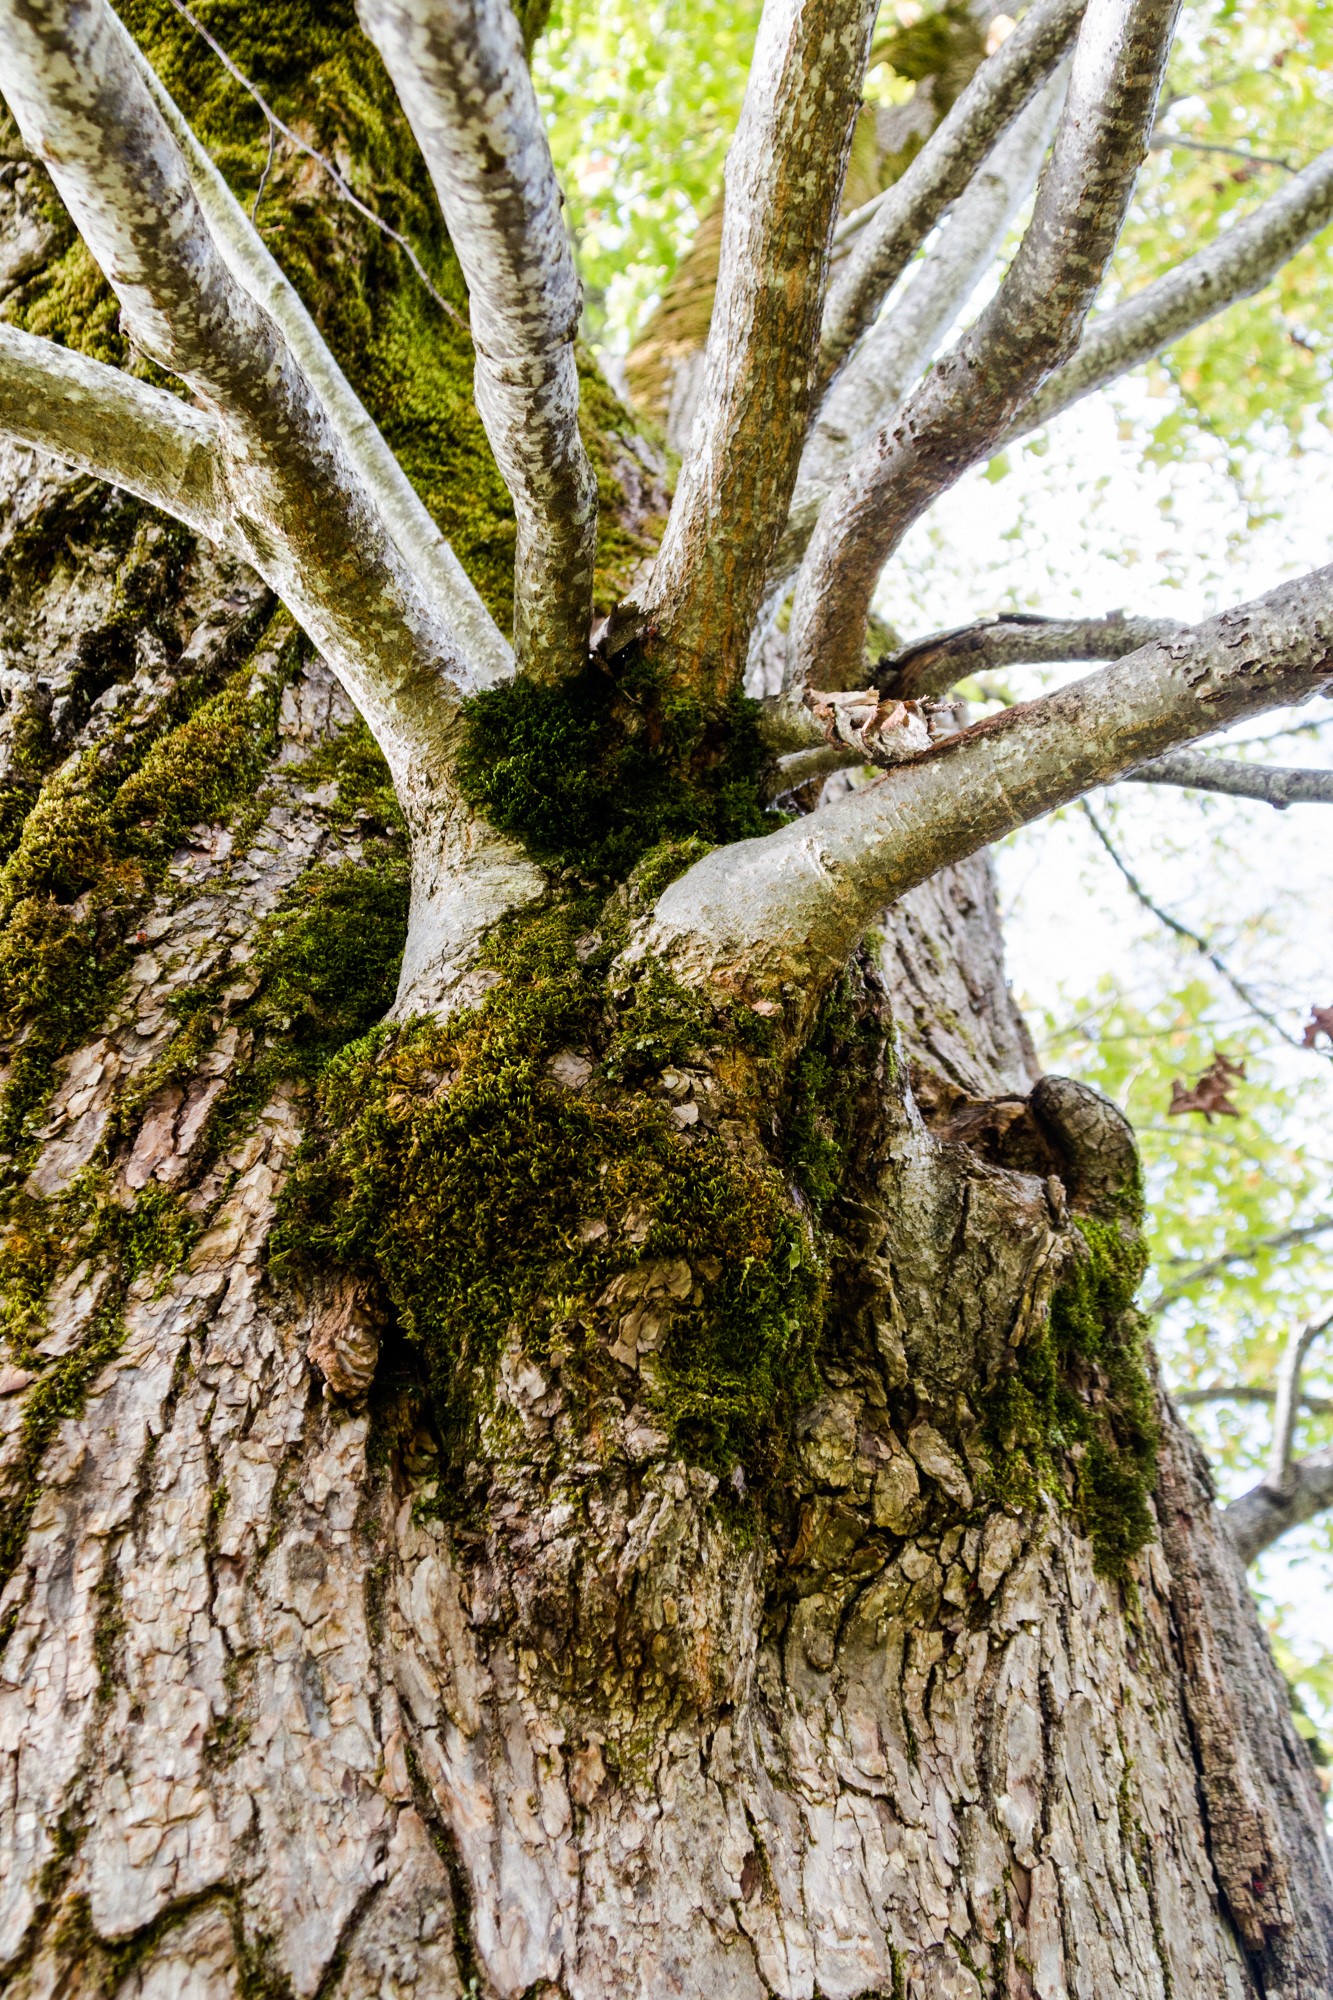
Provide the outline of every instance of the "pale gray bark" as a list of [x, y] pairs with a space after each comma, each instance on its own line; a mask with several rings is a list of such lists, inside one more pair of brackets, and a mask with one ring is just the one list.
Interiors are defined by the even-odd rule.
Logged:
[[727, 159], [722, 244], [698, 413], [651, 579], [641, 594], [642, 614], [675, 658], [689, 662], [698, 684], [722, 693], [739, 684], [767, 572], [789, 508], [811, 408], [814, 358], [830, 248], [876, 10], [874, 0], [766, 0], [738, 129]]
[[484, 925], [543, 889], [543, 877], [514, 845], [462, 814], [447, 793], [447, 779], [459, 698], [487, 683], [487, 661], [471, 657], [420, 586], [278, 326], [231, 274], [201, 212], [181, 153], [113, 16], [101, 0], [77, 0], [73, 6], [6, 0], [0, 11], [0, 81], [28, 146], [47, 166], [72, 216], [120, 300], [128, 329], [143, 350], [186, 382], [215, 415], [226, 443], [233, 540], [287, 604], [338, 673], [383, 749], [417, 838], [418, 903], [433, 919], [405, 966], [404, 1002], [436, 1004], [446, 980], [471, 958]]
[[1333, 686], [1333, 570], [1321, 570], [1205, 622], [1188, 634], [1150, 644], [1096, 674], [953, 735], [883, 778], [765, 838], [747, 841], [706, 856], [666, 890], [638, 949], [663, 955], [700, 983], [741, 979], [755, 991], [781, 997], [793, 1032], [798, 1032], [855, 942], [884, 906], [935, 871], [1165, 750], [1270, 707], [1304, 700]]
[[1086, 0], [1036, 0], [1014, 30], [980, 68], [904, 174], [879, 198], [873, 215], [861, 229], [843, 271], [830, 294], [823, 321], [819, 363], [821, 383], [827, 383], [873, 323], [884, 300], [913, 255], [969, 181], [997, 139], [1055, 67], [1075, 36]]
[[789, 518], [770, 570], [769, 590], [785, 584], [798, 568], [823, 503], [850, 456], [893, 411], [916, 382], [999, 253], [1011, 225], [1033, 190], [1063, 102], [1064, 78], [1057, 75], [1024, 109], [980, 166], [943, 223], [938, 241], [927, 247], [902, 296], [888, 306], [836, 378], [820, 406], [804, 450]]
[[231, 543], [226, 452], [218, 420], [129, 375], [55, 343], [0, 323], [0, 431], [26, 444], [43, 449], [146, 500], [224, 547]]
[[1032, 220], [999, 292], [980, 318], [900, 411], [857, 455], [822, 511], [798, 578], [790, 628], [795, 681], [817, 675], [824, 686], [851, 686], [857, 681], [871, 596], [884, 563], [914, 520], [970, 465], [984, 459], [1039, 383], [1074, 350], [1118, 235], [1146, 145], [1177, 10], [1170, 0], [1094, 0], [1084, 17], [1052, 158], [1043, 175]]
[[513, 670], [512, 652], [447, 541], [437, 528], [395, 456], [356, 395], [301, 300], [211, 158], [135, 42], [121, 29], [124, 43], [182, 153], [196, 199], [216, 246], [236, 280], [272, 318], [296, 361], [323, 402], [343, 448], [364, 483], [419, 586], [485, 680], [500, 680]]
[[1280, 1489], [1265, 1479], [1224, 1509], [1223, 1522], [1243, 1562], [1248, 1565], [1284, 1535], [1333, 1506], [1333, 1446], [1291, 1463]]
[[1164, 784], [1262, 801], [1282, 811], [1295, 804], [1308, 802], [1333, 803], [1333, 772], [1298, 768], [1266, 767], [1207, 754], [1182, 752], [1159, 758], [1122, 775], [1124, 781]]
[[1300, 249], [1333, 221], [1333, 148], [1321, 154], [1266, 201], [1222, 232], [1208, 246], [1088, 324], [1076, 354], [1046, 381], [1020, 413], [1004, 442], [1013, 441], [1046, 423], [1074, 403], [1151, 358], [1230, 305], [1261, 290]]
[[1012, 613], [924, 638], [879, 661], [874, 678], [882, 692], [904, 700], [940, 695], [974, 674], [1017, 665], [1117, 659], [1159, 639], [1170, 639], [1188, 630], [1177, 621], [1126, 616], [1122, 611], [1091, 619], [1065, 619]]
[[551, 157], [516, 18], [506, 0], [359, 0], [359, 18], [385, 61], [432, 177], [453, 245], [467, 279], [476, 362], [475, 399], [518, 521], [514, 636], [520, 669], [550, 681], [574, 672], [586, 661], [591, 618], [597, 506], [596, 482], [578, 427], [579, 390], [574, 345], [583, 304]]

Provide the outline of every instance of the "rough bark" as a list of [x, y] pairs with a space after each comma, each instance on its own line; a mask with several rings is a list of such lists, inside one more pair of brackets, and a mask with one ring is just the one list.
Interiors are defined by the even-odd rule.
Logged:
[[[1153, 1534], [1117, 1567], [1115, 1515], [1089, 1527], [1079, 1459], [1036, 1431], [1006, 1445], [997, 1396], [1047, 1340], [1056, 1296], [1095, 1267], [1093, 1241], [1132, 1243], [1133, 1153], [1119, 1117], [1084, 1091], [1041, 1079], [1004, 984], [995, 901], [984, 857], [940, 872], [904, 898], [851, 971], [815, 1056], [853, 1086], [826, 1101], [804, 1071], [814, 1143], [842, 1162], [822, 1206], [819, 1372], [766, 1459], [713, 1470], [671, 1443], [656, 1370], [700, 1268], [627, 1254], [621, 1279], [571, 1307], [586, 1337], [552, 1349], [529, 1338], [550, 1299], [510, 1323], [461, 1461], [422, 1382], [422, 1344], [354, 1263], [279, 1260], [273, 1235], [303, 1136], [320, 1136], [311, 1079], [391, 1005], [406, 915], [407, 855], [386, 780], [343, 693], [252, 572], [67, 469], [6, 446], [0, 526], [3, 1093], [0, 1484], [9, 1575], [0, 1604], [0, 1983], [13, 2000], [436, 1996], [965, 1996], [1317, 1997], [1329, 1991], [1333, 1903], [1313, 1778], [1229, 1546], [1169, 1408]], [[747, 1044], [722, 1030], [633, 1089], [684, 1163], [722, 1156], [790, 1184], [787, 1142], [745, 1093]], [[593, 1064], [571, 1046], [541, 1086], [583, 1100]], [[1067, 1356], [1068, 1392], [1095, 1426], [1103, 1379]], [[792, 1194], [793, 1244], [816, 1242], [810, 1211]], [[559, 1272], [562, 1246], [536, 1229], [531, 1250]], [[640, 1220], [614, 1212], [607, 1233], [634, 1247]]]

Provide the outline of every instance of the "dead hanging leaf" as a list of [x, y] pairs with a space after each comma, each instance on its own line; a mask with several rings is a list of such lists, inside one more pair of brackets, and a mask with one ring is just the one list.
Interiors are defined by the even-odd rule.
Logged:
[[1303, 1046], [1310, 1048], [1317, 1047], [1319, 1035], [1324, 1035], [1333, 1046], [1333, 1004], [1327, 1007], [1311, 1006], [1311, 1019], [1304, 1027]]
[[1239, 1117], [1241, 1113], [1227, 1094], [1233, 1081], [1245, 1079], [1245, 1064], [1233, 1061], [1218, 1050], [1214, 1055], [1213, 1062], [1198, 1076], [1192, 1090], [1180, 1078], [1173, 1080], [1171, 1101], [1167, 1109], [1169, 1115], [1200, 1113], [1210, 1125], [1216, 1115]]

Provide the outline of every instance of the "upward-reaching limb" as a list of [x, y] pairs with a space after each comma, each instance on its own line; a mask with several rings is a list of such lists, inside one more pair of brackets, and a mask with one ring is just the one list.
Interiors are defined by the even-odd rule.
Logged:
[[1086, 0], [1036, 0], [1017, 28], [983, 64], [906, 172], [884, 193], [857, 241], [845, 270], [830, 293], [821, 334], [819, 373], [821, 387], [826, 386], [873, 321], [898, 276], [952, 201], [961, 194], [1002, 131], [1055, 67], [1074, 37]]
[[1020, 413], [1003, 442], [1027, 434], [1089, 394], [1153, 356], [1230, 305], [1262, 289], [1307, 242], [1333, 222], [1333, 151], [1330, 147], [1264, 202], [1194, 255], [1119, 305], [1090, 323], [1074, 356], [1050, 377]]
[[196, 197], [212, 237], [234, 277], [274, 321], [296, 361], [320, 397], [345, 450], [425, 596], [457, 634], [464, 652], [490, 680], [513, 671], [510, 647], [380, 431], [360, 401], [296, 292], [230, 189], [221, 172], [132, 38], [121, 28], [124, 41], [183, 156]]
[[799, 566], [822, 504], [852, 455], [908, 394], [1001, 250], [1006, 234], [1034, 187], [1057, 120], [1065, 86], [1059, 74], [1038, 93], [984, 161], [942, 225], [939, 239], [925, 251], [901, 299], [883, 313], [831, 386], [812, 425], [802, 459], [790, 515], [770, 572], [770, 590], [789, 579]]
[[1224, 1523], [1244, 1562], [1249, 1563], [1291, 1528], [1302, 1524], [1333, 1504], [1333, 1447], [1300, 1460], [1294, 1457], [1295, 1431], [1301, 1405], [1301, 1374], [1310, 1346], [1333, 1325], [1333, 1314], [1322, 1320], [1294, 1330], [1283, 1356], [1275, 1385], [1274, 1423], [1269, 1465], [1263, 1480], [1224, 1510]]
[[766, 0], [737, 135], [727, 159], [720, 274], [708, 339], [701, 405], [652, 577], [642, 596], [642, 610], [667, 654], [705, 694], [723, 693], [739, 683], [770, 560], [787, 515], [806, 432], [828, 256], [876, 8], [875, 0]]
[[48, 167], [67, 207], [120, 300], [127, 328], [142, 350], [188, 383], [213, 414], [226, 451], [233, 540], [286, 601], [340, 674], [385, 749], [409, 809], [437, 783], [458, 696], [483, 678], [434, 604], [427, 601], [345, 451], [322, 403], [273, 321], [231, 274], [200, 209], [182, 156], [118, 23], [102, 0], [0, 0], [0, 81], [28, 145]]
[[519, 522], [515, 580], [515, 642], [520, 668], [541, 679], [558, 679], [587, 659], [596, 535], [596, 483], [578, 428], [579, 391], [574, 349], [582, 302], [553, 167], [515, 16], [507, 0], [358, 0], [359, 18], [385, 60], [432, 177], [453, 245], [467, 279], [476, 359], [475, 394], [483, 422]]
[[1073, 351], [1116, 240], [1146, 146], [1177, 9], [1176, 0], [1092, 0], [1080, 31], [1065, 108], [1030, 226], [1006, 279], [985, 313], [887, 426], [859, 453], [822, 513], [798, 580], [791, 638], [795, 674], [833, 687], [856, 684], [870, 598], [884, 561], [934, 498], [990, 450], [1039, 383]]

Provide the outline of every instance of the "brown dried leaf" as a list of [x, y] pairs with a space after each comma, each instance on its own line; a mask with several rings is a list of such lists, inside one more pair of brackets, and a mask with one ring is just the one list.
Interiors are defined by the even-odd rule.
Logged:
[[1215, 1115], [1238, 1117], [1242, 1114], [1227, 1094], [1232, 1080], [1245, 1080], [1245, 1064], [1236, 1062], [1216, 1050], [1212, 1062], [1198, 1077], [1192, 1089], [1186, 1087], [1182, 1079], [1173, 1080], [1171, 1101], [1166, 1115], [1201, 1114], [1210, 1125]]
[[1311, 1006], [1311, 1019], [1305, 1026], [1303, 1036], [1303, 1047], [1316, 1048], [1321, 1033], [1333, 1046], [1333, 1004], [1327, 1007]]

